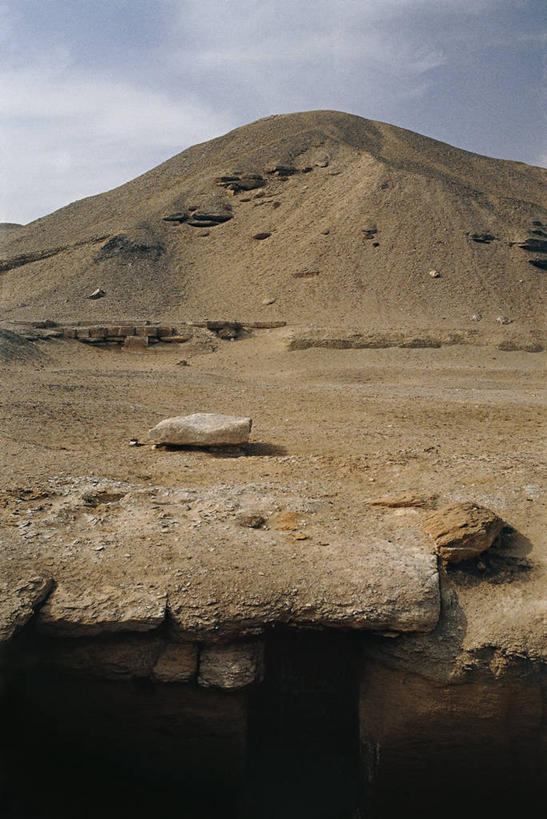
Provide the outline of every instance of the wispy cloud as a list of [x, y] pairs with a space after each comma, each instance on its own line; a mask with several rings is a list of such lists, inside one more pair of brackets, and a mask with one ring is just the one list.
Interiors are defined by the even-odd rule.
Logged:
[[229, 120], [203, 102], [188, 95], [180, 100], [174, 96], [135, 87], [124, 81], [112, 81], [105, 77], [37, 71], [31, 68], [24, 71], [0, 73], [0, 84], [5, 90], [0, 103], [2, 154], [3, 197], [0, 221], [27, 221], [74, 200], [123, 183], [175, 153], [183, 146], [211, 138], [229, 128]]
[[77, 198], [118, 185], [191, 144], [216, 136], [232, 127], [271, 113], [318, 108], [334, 108], [392, 122], [476, 151], [533, 161], [545, 149], [534, 129], [521, 123], [537, 121], [541, 98], [542, 0], [302, 0], [156, 0], [96, 0], [92, 3], [53, 0], [0, 0], [0, 87], [0, 151], [3, 168], [3, 197], [0, 220], [27, 221]]

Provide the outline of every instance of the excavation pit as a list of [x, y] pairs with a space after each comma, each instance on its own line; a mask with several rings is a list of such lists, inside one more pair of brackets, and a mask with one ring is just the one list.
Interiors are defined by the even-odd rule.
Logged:
[[[266, 637], [263, 682], [236, 690], [203, 689], [194, 679], [187, 683], [168, 683], [141, 677], [109, 679], [90, 673], [75, 673], [56, 665], [63, 644], [79, 641], [47, 638], [28, 628], [12, 642], [4, 660], [1, 815], [7, 819], [102, 819], [177, 815], [190, 819], [220, 816], [230, 819], [380, 819], [406, 815], [478, 816], [510, 806], [532, 809], [539, 798], [540, 780], [538, 739], [541, 702], [537, 680], [524, 668], [507, 680], [478, 680], [449, 687], [379, 662], [372, 657], [369, 648], [382, 639], [350, 632], [273, 629]], [[146, 642], [146, 634], [128, 637]], [[94, 638], [105, 645], [114, 638]]]

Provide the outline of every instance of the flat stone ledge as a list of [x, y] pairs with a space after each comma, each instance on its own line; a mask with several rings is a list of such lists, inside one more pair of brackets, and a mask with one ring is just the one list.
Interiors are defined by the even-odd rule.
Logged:
[[49, 631], [72, 636], [91, 635], [103, 632], [135, 631], [139, 632], [151, 630], [158, 627], [166, 618], [167, 596], [165, 591], [154, 588], [146, 588], [106, 586], [93, 589], [59, 585], [39, 612], [38, 622], [41, 628]]
[[50, 577], [41, 575], [34, 575], [18, 580], [7, 579], [0, 582], [0, 643], [7, 641], [33, 617], [36, 608], [47, 596], [53, 586], [53, 582]]

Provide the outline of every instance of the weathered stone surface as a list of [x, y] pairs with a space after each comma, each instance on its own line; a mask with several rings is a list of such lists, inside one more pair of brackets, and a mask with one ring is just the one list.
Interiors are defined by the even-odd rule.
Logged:
[[44, 629], [73, 636], [97, 634], [103, 632], [130, 631], [147, 631], [158, 627], [165, 618], [167, 598], [165, 591], [152, 587], [117, 586], [109, 585], [85, 587], [59, 584], [39, 613], [39, 623]]
[[439, 339], [427, 337], [410, 337], [404, 339], [398, 346], [402, 348], [441, 348], [441, 342]]
[[140, 634], [126, 634], [102, 639], [87, 638], [51, 640], [44, 646], [42, 663], [73, 673], [108, 679], [144, 678], [150, 676], [164, 644], [158, 635]]
[[465, 330], [455, 332], [451, 330], [435, 331], [435, 336], [421, 336], [409, 330], [404, 332], [396, 331], [371, 332], [338, 328], [326, 328], [311, 327], [307, 328], [292, 328], [287, 334], [285, 341], [286, 349], [290, 351], [312, 348], [341, 349], [377, 349], [393, 347], [432, 347], [437, 348], [445, 345], [462, 344], [483, 344], [484, 340], [480, 336], [477, 330]]
[[218, 337], [227, 340], [231, 340], [237, 338], [241, 332], [242, 326], [239, 322], [229, 321], [208, 321], [206, 324], [207, 329], [216, 333]]
[[211, 446], [222, 445], [240, 445], [248, 442], [252, 423], [251, 418], [243, 418], [212, 413], [195, 413], [188, 416], [180, 416], [166, 419], [162, 421], [149, 431], [149, 437], [158, 443], [177, 445]]
[[152, 676], [156, 679], [163, 682], [186, 682], [193, 678], [197, 671], [197, 647], [191, 643], [170, 643], [165, 646], [156, 663], [153, 669]]
[[[9, 557], [18, 581], [32, 575], [26, 568], [36, 559], [35, 548], [54, 549], [48, 566], [58, 586], [37, 616], [37, 623], [51, 632], [82, 636], [119, 631], [151, 630], [162, 623], [166, 611], [165, 588], [169, 597], [168, 625], [174, 641], [217, 643], [254, 636], [275, 625], [381, 631], [428, 631], [435, 627], [440, 611], [438, 563], [417, 514], [381, 513], [360, 502], [358, 521], [335, 512], [327, 500], [307, 495], [303, 484], [297, 492], [268, 482], [219, 484], [207, 487], [170, 487], [133, 485], [105, 479], [74, 478], [51, 485], [47, 506], [41, 498], [30, 503], [22, 527], [8, 527]], [[45, 534], [43, 542], [33, 535], [40, 530]]]
[[189, 331], [184, 333], [179, 333], [175, 335], [165, 336], [161, 336], [161, 341], [169, 343], [184, 343], [188, 341], [192, 338], [192, 332]]
[[14, 633], [27, 623], [33, 615], [35, 609], [46, 597], [52, 587], [52, 579], [47, 576], [33, 574], [27, 578], [13, 579], [7, 577], [0, 582], [0, 643], [10, 639]]
[[287, 176], [292, 175], [298, 173], [298, 169], [293, 166], [286, 163], [276, 163], [268, 166], [265, 170], [266, 173], [278, 176]]
[[397, 496], [385, 496], [369, 500], [368, 504], [372, 506], [378, 506], [390, 508], [410, 508], [414, 507], [429, 508], [434, 506], [438, 496], [436, 495], [426, 495], [414, 492], [406, 492]]
[[124, 349], [131, 351], [143, 351], [148, 349], [148, 343], [149, 343], [147, 335], [130, 335], [126, 337], [123, 345]]
[[225, 645], [207, 646], [201, 651], [198, 682], [205, 687], [216, 687], [226, 689], [236, 689], [244, 687], [262, 679], [263, 671], [263, 643], [259, 641], [251, 641]]
[[490, 510], [477, 504], [468, 502], [451, 504], [426, 517], [423, 522], [424, 530], [435, 540], [435, 550], [446, 562], [456, 563], [475, 557], [490, 547], [504, 525], [503, 520]]
[[[411, 816], [424, 815], [452, 817], [464, 815], [469, 811], [469, 794], [478, 794], [491, 805], [492, 797], [491, 781], [496, 781], [496, 795], [504, 794], [509, 803], [517, 792], [519, 803], [541, 788], [541, 770], [538, 738], [541, 734], [542, 700], [540, 680], [529, 672], [520, 678], [510, 675], [496, 679], [489, 675], [471, 675], [452, 685], [423, 677], [419, 668], [419, 658], [414, 657], [414, 673], [369, 659], [362, 667], [359, 700], [361, 745], [368, 770], [369, 788], [374, 800], [373, 816]], [[466, 783], [465, 789], [454, 789], [447, 811], [446, 772]], [[519, 758], [515, 763], [515, 748], [519, 748]]]
[[189, 213], [186, 211], [177, 211], [165, 217], [163, 217], [163, 221], [169, 222], [182, 223], [189, 219]]

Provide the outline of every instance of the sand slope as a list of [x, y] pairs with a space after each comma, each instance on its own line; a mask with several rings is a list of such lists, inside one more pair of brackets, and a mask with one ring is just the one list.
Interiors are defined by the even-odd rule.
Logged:
[[[367, 327], [476, 327], [471, 317], [481, 315], [482, 328], [495, 327], [496, 317], [505, 315], [524, 328], [539, 324], [543, 311], [538, 295], [543, 270], [530, 262], [545, 263], [545, 171], [519, 163], [481, 157], [393, 126], [338, 112], [319, 111], [269, 117], [187, 150], [140, 177], [112, 191], [71, 204], [16, 231], [7, 231], [1, 240], [0, 306], [6, 318], [92, 318], [100, 320], [118, 316], [181, 319], [213, 318], [282, 319], [289, 323]], [[215, 181], [219, 176], [262, 175], [265, 185], [234, 193]], [[194, 213], [227, 219], [204, 227], [191, 226]], [[85, 297], [100, 285], [107, 295], [94, 302]], [[165, 221], [171, 214], [181, 214], [185, 221]], [[287, 166], [287, 171], [266, 173], [276, 166]], [[271, 233], [265, 240], [253, 239], [257, 233]], [[433, 268], [441, 274], [436, 279], [428, 274]]]

